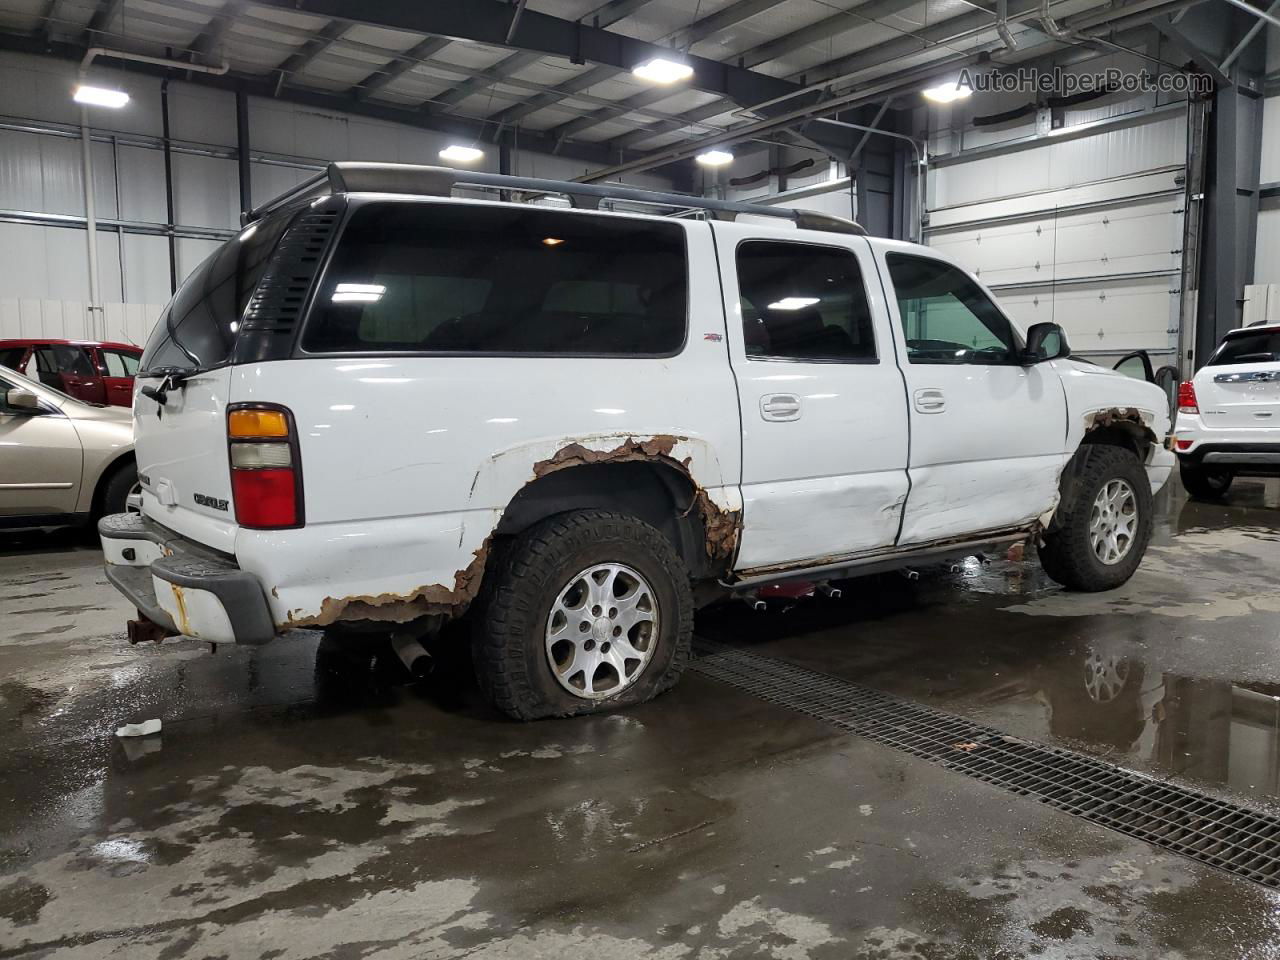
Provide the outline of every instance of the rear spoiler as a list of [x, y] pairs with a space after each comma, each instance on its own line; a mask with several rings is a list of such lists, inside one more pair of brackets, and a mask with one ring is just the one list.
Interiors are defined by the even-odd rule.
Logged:
[[243, 213], [240, 222], [245, 226], [282, 207], [333, 194], [361, 192], [440, 196], [450, 196], [456, 187], [476, 187], [495, 190], [564, 195], [575, 208], [598, 209], [602, 200], [618, 200], [686, 211], [703, 210], [715, 219], [732, 220], [739, 214], [784, 219], [794, 222], [798, 228], [866, 236], [866, 229], [852, 220], [823, 213], [761, 204], [729, 201], [648, 190], [614, 184], [593, 184], [505, 175], [435, 166], [387, 163], [338, 162], [270, 201]]

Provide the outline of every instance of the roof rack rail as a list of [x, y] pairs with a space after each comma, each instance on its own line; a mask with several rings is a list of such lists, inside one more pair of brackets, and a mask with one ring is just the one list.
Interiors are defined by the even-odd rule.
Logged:
[[400, 193], [449, 197], [455, 187], [477, 187], [566, 196], [574, 208], [598, 209], [601, 200], [615, 200], [688, 210], [703, 210], [716, 219], [732, 220], [738, 214], [786, 219], [795, 223], [797, 227], [866, 236], [866, 230], [854, 221], [824, 213], [751, 203], [728, 201], [607, 184], [591, 184], [469, 171], [440, 166], [361, 162], [333, 162], [326, 169], [272, 200], [242, 214], [241, 225], [246, 225], [287, 204], [338, 193], [353, 192]]

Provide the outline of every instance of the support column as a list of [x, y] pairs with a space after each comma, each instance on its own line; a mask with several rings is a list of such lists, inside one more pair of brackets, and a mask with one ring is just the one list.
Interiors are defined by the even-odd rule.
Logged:
[[253, 208], [251, 176], [249, 110], [247, 94], [242, 90], [237, 90], [235, 97], [237, 140], [238, 177], [240, 201], [241, 213], [247, 212]]

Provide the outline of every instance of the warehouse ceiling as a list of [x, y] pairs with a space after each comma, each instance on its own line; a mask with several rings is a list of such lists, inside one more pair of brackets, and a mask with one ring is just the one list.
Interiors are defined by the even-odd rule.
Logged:
[[[873, 105], [971, 62], [1014, 63], [1106, 36], [1187, 5], [1186, 0], [1056, 0], [1009, 0], [1003, 40], [995, 0], [600, 0], [361, 0], [20, 0], [0, 0], [0, 47], [77, 58], [92, 45], [176, 57], [204, 64], [230, 64], [223, 78], [191, 74], [189, 79], [317, 106], [386, 118], [518, 147], [555, 152], [608, 166], [606, 173], [655, 168], [688, 157], [712, 142], [794, 141], [847, 157], [853, 132], [809, 120]], [[692, 66], [689, 79], [665, 87], [639, 79], [631, 69], [656, 55]]]

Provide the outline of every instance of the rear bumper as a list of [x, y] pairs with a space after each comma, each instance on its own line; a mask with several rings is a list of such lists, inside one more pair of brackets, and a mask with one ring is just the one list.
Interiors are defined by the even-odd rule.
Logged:
[[1273, 443], [1219, 443], [1204, 440], [1186, 452], [1178, 451], [1179, 462], [1195, 466], [1199, 465], [1230, 468], [1239, 472], [1267, 476], [1280, 476], [1280, 441]]
[[106, 577], [144, 615], [165, 628], [184, 635], [215, 642], [261, 644], [275, 636], [276, 630], [260, 580], [237, 566], [233, 560], [192, 542], [139, 514], [117, 514], [102, 518], [97, 526], [104, 553]]

